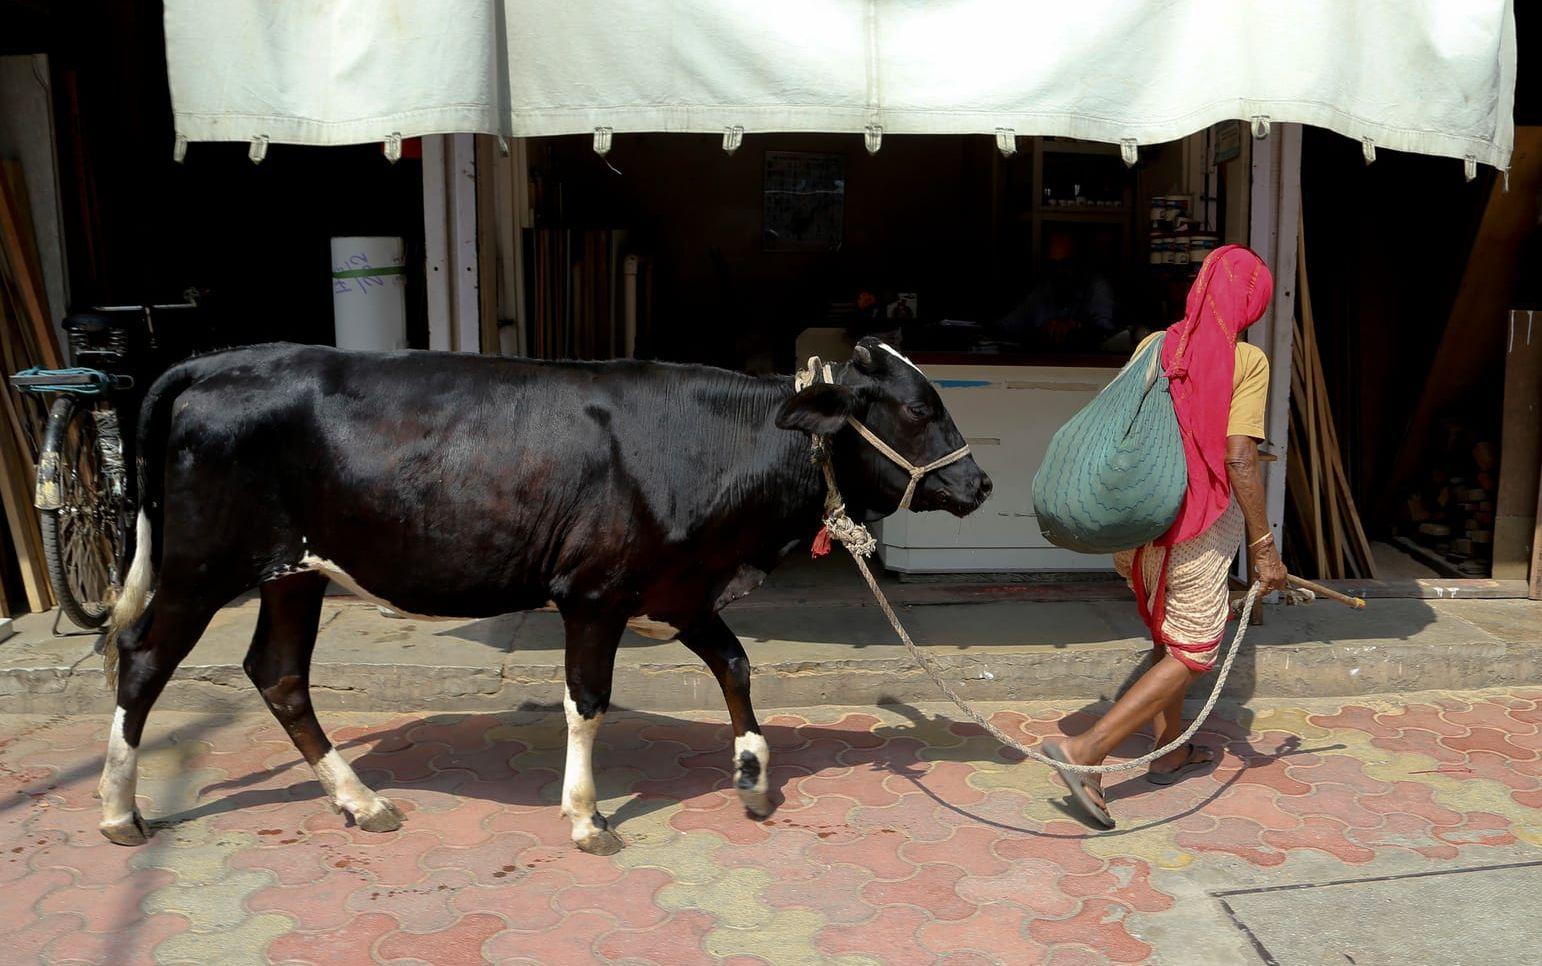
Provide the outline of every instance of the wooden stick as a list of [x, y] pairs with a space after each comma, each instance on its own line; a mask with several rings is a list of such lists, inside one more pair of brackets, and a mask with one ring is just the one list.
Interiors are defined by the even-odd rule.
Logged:
[[1327, 511], [1327, 524], [1323, 529], [1328, 539], [1328, 566], [1319, 570], [1320, 577], [1339, 577], [1345, 575], [1344, 535], [1338, 512], [1338, 501], [1330, 468], [1338, 452], [1333, 440], [1333, 427], [1324, 375], [1315, 339], [1315, 323], [1311, 307], [1305, 260], [1304, 234], [1298, 234], [1298, 252], [1300, 331], [1304, 341], [1303, 358], [1309, 370], [1308, 380], [1311, 392], [1312, 414], [1316, 422], [1314, 478], [1319, 470], [1323, 478], [1322, 499]]
[[36, 613], [51, 608], [53, 602], [43, 555], [36, 513], [32, 505], [32, 487], [24, 467], [24, 455], [17, 450], [20, 442], [7, 432], [0, 435], [0, 500], [18, 558], [24, 591], [30, 607]]
[[0, 248], [4, 251], [21, 300], [21, 309], [32, 329], [43, 365], [57, 369], [64, 364], [54, 337], [41, 277], [36, 271], [35, 243], [23, 231], [24, 221], [19, 199], [13, 191], [7, 177], [0, 176]]
[[1539, 489], [1536, 518], [1534, 524], [1531, 556], [1529, 570], [1528, 595], [1531, 600], [1542, 600], [1542, 480], [1539, 480]]
[[1287, 582], [1292, 586], [1311, 591], [1314, 595], [1330, 599], [1356, 609], [1365, 609], [1366, 603], [1363, 598], [1350, 596], [1334, 590], [1317, 583], [1303, 579], [1292, 574], [1287, 574]]
[[1334, 542], [1334, 569], [1343, 575], [1352, 569], [1359, 576], [1374, 577], [1374, 559], [1349, 486], [1333, 419], [1320, 355], [1317, 345], [1306, 263], [1304, 232], [1298, 229], [1298, 300], [1301, 310], [1298, 340], [1305, 343], [1302, 359], [1309, 370], [1305, 380], [1314, 393], [1309, 400], [1320, 419], [1319, 448], [1315, 455], [1321, 457], [1328, 490], [1327, 499], [1330, 524], [1328, 531]]
[[1306, 364], [1304, 378], [1306, 409], [1307, 445], [1310, 502], [1313, 510], [1314, 539], [1314, 549], [1318, 573], [1323, 575], [1328, 569], [1323, 522], [1321, 484], [1321, 453], [1317, 438], [1316, 393], [1309, 364]]
[[[1336, 484], [1335, 489], [1344, 509], [1343, 516], [1348, 525], [1346, 531], [1355, 541], [1348, 544], [1351, 563], [1356, 563], [1359, 572], [1356, 576], [1374, 578], [1374, 567], [1370, 543], [1365, 534], [1348, 484], [1334, 425], [1330, 415], [1325, 424], [1325, 437], [1329, 447], [1329, 469]], [[1328, 401], [1323, 399], [1324, 413], [1328, 412]], [[1320, 372], [1320, 356], [1316, 361]]]

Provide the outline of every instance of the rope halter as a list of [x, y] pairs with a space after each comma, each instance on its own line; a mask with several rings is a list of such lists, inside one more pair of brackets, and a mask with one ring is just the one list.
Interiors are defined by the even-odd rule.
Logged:
[[[811, 435], [812, 459], [821, 464], [826, 483], [824, 529], [815, 543], [814, 554], [821, 557], [828, 549], [828, 537], [837, 540], [859, 557], [868, 556], [876, 546], [876, 540], [863, 525], [850, 519], [838, 490], [824, 437]], [[928, 473], [946, 466], [969, 455], [970, 449], [967, 444], [941, 458], [923, 466], [916, 467], [854, 417], [847, 417], [847, 422], [878, 451], [907, 472], [909, 480], [898, 508], [907, 510], [919, 482]], [[834, 385], [835, 381], [831, 365], [820, 360], [818, 356], [810, 356], [804, 369], [794, 375], [794, 391], [801, 391], [821, 381]]]
[[951, 464], [970, 454], [970, 448], [967, 444], [937, 460], [923, 466], [918, 467], [912, 464], [868, 429], [865, 425], [853, 418], [848, 417], [848, 422], [870, 443], [881, 453], [907, 472], [910, 478], [898, 507], [902, 510], [909, 509], [910, 502], [920, 480], [928, 473]]

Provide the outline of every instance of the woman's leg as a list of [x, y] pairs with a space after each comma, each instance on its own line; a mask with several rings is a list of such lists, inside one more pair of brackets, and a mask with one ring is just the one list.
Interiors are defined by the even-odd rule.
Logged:
[[[1084, 734], [1065, 740], [1061, 746], [1072, 763], [1094, 765], [1101, 764], [1113, 748], [1148, 722], [1175, 706], [1181, 711], [1181, 705], [1189, 685], [1201, 675], [1168, 653], [1158, 661], [1121, 696], [1107, 714], [1101, 718]], [[1093, 782], [1088, 790], [1100, 804], [1106, 805], [1099, 782]], [[1178, 720], [1175, 712], [1171, 719]]]

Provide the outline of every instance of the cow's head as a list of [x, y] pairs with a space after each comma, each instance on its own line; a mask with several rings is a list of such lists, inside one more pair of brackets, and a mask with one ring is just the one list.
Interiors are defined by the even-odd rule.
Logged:
[[[789, 397], [777, 415], [777, 426], [830, 437], [838, 486], [854, 518], [871, 520], [891, 514], [898, 508], [912, 479], [907, 471], [859, 433], [854, 419], [914, 467], [923, 467], [953, 454], [966, 444], [933, 385], [917, 367], [889, 345], [869, 336], [858, 343], [849, 364], [841, 368], [834, 383], [817, 383]], [[915, 511], [946, 510], [961, 518], [979, 507], [991, 492], [992, 483], [970, 454], [925, 474], [916, 484], [908, 507]]]

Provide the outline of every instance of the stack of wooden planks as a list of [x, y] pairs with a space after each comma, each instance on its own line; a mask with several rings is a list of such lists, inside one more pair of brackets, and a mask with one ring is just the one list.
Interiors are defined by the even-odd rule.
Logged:
[[0, 529], [0, 616], [47, 609], [54, 605], [41, 546], [38, 518], [32, 504], [38, 453], [46, 423], [47, 409], [38, 397], [17, 393], [3, 377], [32, 365], [58, 367], [63, 363], [49, 314], [21, 165], [13, 161], [0, 161], [0, 492], [4, 525]]
[[1287, 487], [1296, 522], [1292, 540], [1286, 543], [1292, 554], [1291, 570], [1310, 573], [1318, 579], [1375, 578], [1373, 554], [1350, 490], [1339, 445], [1316, 340], [1307, 275], [1304, 230], [1298, 233], [1298, 308], [1292, 348], [1292, 385], [1289, 454], [1287, 461]]
[[619, 282], [622, 259], [619, 253], [619, 232], [607, 229], [587, 229], [542, 228], [530, 230], [529, 236], [532, 255], [533, 303], [530, 350], [533, 357], [551, 359], [609, 359], [626, 354], [625, 335], [620, 304]]

